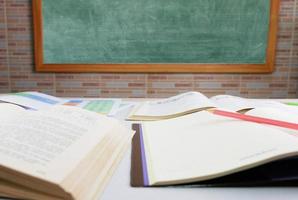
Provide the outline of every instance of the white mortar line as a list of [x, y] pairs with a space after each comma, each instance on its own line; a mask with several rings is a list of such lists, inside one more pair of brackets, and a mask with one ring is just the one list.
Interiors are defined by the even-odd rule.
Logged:
[[293, 19], [293, 26], [291, 32], [292, 30], [291, 46], [292, 44], [291, 48], [290, 55], [289, 67], [288, 65], [289, 68], [287, 80], [287, 97], [289, 97], [290, 83], [290, 79], [293, 66], [292, 67], [293, 63], [294, 49], [295, 27], [296, 21], [296, 19], [295, 14], [296, 16], [296, 11], [298, 4], [297, 5], [298, 0], [295, 0], [293, 5], [294, 7], [292, 15]]

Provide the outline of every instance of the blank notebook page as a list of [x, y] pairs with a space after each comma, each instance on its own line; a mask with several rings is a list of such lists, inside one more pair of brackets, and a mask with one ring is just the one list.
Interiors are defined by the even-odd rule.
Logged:
[[142, 127], [149, 180], [150, 185], [157, 183], [162, 184], [174, 183], [177, 181], [180, 183], [185, 182], [203, 180], [220, 176], [246, 168], [252, 167], [257, 163], [267, 162], [278, 157], [282, 157], [293, 152], [298, 153], [298, 139], [280, 130], [254, 123], [214, 115], [205, 111], [196, 113], [177, 118], [155, 122], [145, 122]]

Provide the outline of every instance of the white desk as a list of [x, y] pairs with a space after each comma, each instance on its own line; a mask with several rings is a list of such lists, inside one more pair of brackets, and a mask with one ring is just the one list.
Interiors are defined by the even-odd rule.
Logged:
[[[117, 170], [108, 184], [102, 196], [102, 200], [121, 200], [119, 199], [128, 200], [178, 200], [217, 200], [221, 199], [228, 200], [275, 200], [298, 200], [298, 187], [261, 187], [223, 188], [210, 187], [208, 188], [185, 188], [180, 187], [146, 188], [136, 188], [130, 187], [130, 151], [128, 151], [125, 156]], [[294, 102], [298, 102], [295, 99]]]

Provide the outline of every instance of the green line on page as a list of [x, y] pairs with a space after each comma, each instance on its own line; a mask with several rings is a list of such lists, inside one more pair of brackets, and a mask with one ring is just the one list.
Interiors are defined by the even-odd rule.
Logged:
[[298, 106], [298, 102], [288, 102], [285, 104], [292, 106]]

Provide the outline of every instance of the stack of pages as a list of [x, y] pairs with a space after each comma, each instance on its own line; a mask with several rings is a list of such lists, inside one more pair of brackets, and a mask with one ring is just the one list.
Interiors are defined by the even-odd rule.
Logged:
[[131, 173], [131, 185], [136, 187], [145, 186], [157, 186], [187, 184], [212, 185], [235, 185], [239, 186], [244, 185], [298, 185], [298, 130], [293, 130], [289, 131], [283, 128], [215, 115], [206, 111], [202, 111], [176, 118], [157, 121], [144, 122], [141, 124], [134, 124], [133, 127], [136, 131], [133, 141], [132, 150]]
[[75, 199], [79, 200], [92, 199], [98, 199], [103, 189], [116, 167], [130, 143], [133, 132], [121, 124], [116, 120], [94, 112], [87, 111], [77, 107], [65, 106], [53, 106], [48, 109], [37, 111], [29, 111], [15, 105], [2, 103], [0, 108], [0, 196], [4, 197], [22, 199]]

